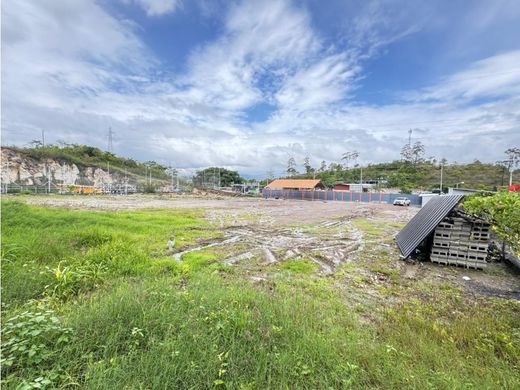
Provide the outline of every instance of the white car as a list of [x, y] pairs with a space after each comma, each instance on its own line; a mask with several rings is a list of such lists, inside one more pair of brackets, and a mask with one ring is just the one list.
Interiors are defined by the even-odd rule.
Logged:
[[398, 197], [393, 201], [393, 205], [405, 206], [409, 206], [410, 204], [410, 199], [409, 199], [405, 197]]

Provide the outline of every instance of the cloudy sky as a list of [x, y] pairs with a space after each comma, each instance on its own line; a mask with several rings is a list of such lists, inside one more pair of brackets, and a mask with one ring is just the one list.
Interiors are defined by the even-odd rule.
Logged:
[[344, 152], [358, 150], [362, 164], [398, 159], [401, 146], [408, 140], [408, 130], [413, 128], [412, 141], [424, 142], [427, 155], [462, 162], [478, 159], [488, 162], [503, 158], [503, 150], [520, 144], [520, 4], [519, 0], [373, 1], [366, 0], [234, 1], [202, 0], [31, 0], [3, 0], [2, 5], [2, 143], [22, 145], [39, 138], [44, 128], [47, 142], [85, 143], [107, 149], [107, 131], [112, 127], [114, 153], [142, 160], [154, 160], [189, 170], [214, 165], [231, 167], [247, 175], [264, 176], [268, 170], [281, 175], [290, 156], [301, 165], [307, 155], [316, 167], [322, 161], [339, 161]]

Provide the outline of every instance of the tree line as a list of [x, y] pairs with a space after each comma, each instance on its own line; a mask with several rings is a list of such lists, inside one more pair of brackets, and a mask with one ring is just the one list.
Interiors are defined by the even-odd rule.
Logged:
[[493, 164], [483, 163], [477, 160], [467, 164], [449, 163], [447, 159], [443, 158], [438, 159], [434, 156], [426, 157], [426, 146], [420, 142], [404, 144], [400, 152], [400, 159], [391, 162], [370, 164], [363, 166], [359, 164], [360, 153], [355, 150], [344, 152], [340, 162], [330, 162], [322, 161], [318, 168], [312, 167], [310, 155], [305, 157], [302, 164], [303, 169], [300, 173], [295, 157], [290, 157], [287, 162], [286, 177], [304, 179], [320, 179], [324, 184], [331, 186], [339, 182], [358, 183], [362, 181], [376, 182], [381, 187], [387, 187], [400, 188], [402, 192], [409, 192], [413, 189], [421, 188], [427, 190], [440, 189], [441, 183], [441, 169], [443, 177], [442, 191], [446, 191], [448, 186], [453, 186], [462, 184], [466, 187], [491, 190], [499, 186], [507, 185], [509, 181], [509, 174], [520, 164], [520, 148], [515, 147], [509, 148], [504, 152], [505, 158]]

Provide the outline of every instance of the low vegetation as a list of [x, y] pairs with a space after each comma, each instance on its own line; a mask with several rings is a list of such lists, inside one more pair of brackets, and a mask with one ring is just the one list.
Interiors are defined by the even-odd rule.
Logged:
[[486, 220], [492, 224], [492, 228], [497, 234], [501, 238], [514, 249], [515, 253], [520, 257], [520, 194], [513, 192], [508, 192], [504, 191], [491, 195], [484, 195], [480, 194], [469, 197], [464, 200], [464, 208], [468, 213], [476, 215]]
[[[198, 242], [218, 240], [222, 233], [202, 218], [201, 212], [190, 210], [146, 210], [127, 212], [92, 212], [53, 208], [32, 207], [19, 202], [2, 201], [2, 387], [6, 389], [25, 388], [190, 388], [271, 389], [290, 388], [326, 389], [357, 388], [513, 389], [520, 387], [520, 305], [513, 301], [485, 298], [467, 299], [460, 290], [449, 285], [405, 282], [391, 264], [388, 249], [368, 248], [360, 268], [366, 264], [389, 279], [387, 293], [402, 297], [393, 304], [388, 301], [374, 305], [370, 300], [351, 301], [370, 288], [370, 279], [357, 276], [355, 265], [350, 264], [333, 275], [322, 277], [313, 272], [314, 264], [304, 259], [289, 259], [264, 282], [251, 281], [234, 267], [222, 265], [218, 260], [225, 256], [221, 249], [187, 252], [179, 263], [167, 253], [166, 242], [171, 235], [176, 236], [176, 249], [192, 247]], [[357, 221], [358, 225], [375, 237], [386, 233], [385, 228], [369, 229], [368, 224]]]
[[[321, 179], [326, 185], [331, 186], [338, 182], [358, 183], [361, 177], [366, 181], [386, 181], [381, 187], [389, 187], [400, 188], [404, 193], [416, 189], [426, 190], [439, 189], [440, 184], [441, 170], [438, 162], [424, 161], [414, 165], [400, 161], [394, 161], [385, 163], [369, 164], [361, 168], [360, 166], [347, 168], [341, 164], [332, 163], [310, 173], [296, 173], [289, 178], [305, 178], [310, 179], [314, 178]], [[475, 161], [471, 163], [448, 163], [443, 168], [443, 190], [447, 193], [447, 188], [458, 186], [468, 188], [486, 190], [490, 191], [508, 184], [509, 175], [506, 168], [498, 165]], [[515, 173], [515, 178], [519, 173], [518, 169]]]
[[[433, 156], [426, 158], [426, 148], [420, 141], [412, 144], [405, 144], [401, 151], [401, 159], [382, 163], [373, 163], [363, 166], [357, 163], [360, 154], [356, 151], [344, 153], [340, 162], [330, 162], [322, 161], [319, 168], [312, 167], [310, 163], [310, 157], [306, 157], [303, 162], [303, 173], [297, 169], [299, 165], [293, 157], [289, 158], [287, 165], [287, 173], [289, 178], [318, 178], [329, 187], [339, 182], [357, 183], [361, 180], [377, 183], [381, 187], [400, 188], [402, 193], [409, 193], [413, 190], [439, 190], [442, 184], [442, 192], [447, 192], [448, 187], [462, 186], [466, 188], [493, 191], [508, 184], [510, 170], [514, 170], [520, 163], [520, 149], [515, 147], [505, 150], [505, 160], [494, 163], [484, 163], [478, 160], [468, 163], [449, 162], [443, 158], [438, 160]], [[517, 168], [513, 173], [513, 177], [517, 179], [520, 172]]]

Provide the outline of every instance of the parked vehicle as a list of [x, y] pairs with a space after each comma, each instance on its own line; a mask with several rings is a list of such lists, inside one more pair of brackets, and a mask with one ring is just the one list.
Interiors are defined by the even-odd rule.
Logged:
[[398, 197], [393, 201], [393, 205], [405, 206], [409, 206], [410, 204], [410, 199], [409, 199], [405, 197]]

